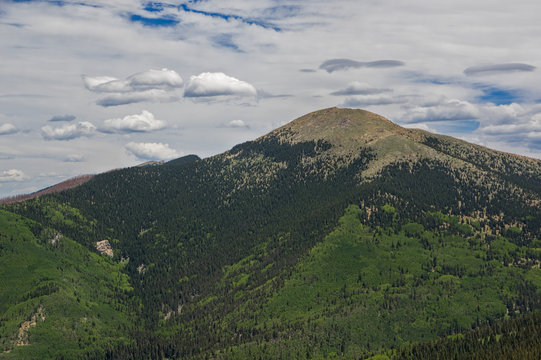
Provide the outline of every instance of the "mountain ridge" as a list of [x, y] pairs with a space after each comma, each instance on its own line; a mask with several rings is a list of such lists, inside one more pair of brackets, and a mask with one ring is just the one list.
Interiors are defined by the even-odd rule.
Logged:
[[[421, 129], [405, 128], [380, 115], [361, 109], [331, 107], [311, 112], [299, 117], [253, 140], [255, 142], [273, 138], [279, 141], [294, 144], [305, 141], [325, 141], [335, 145], [331, 153], [326, 154], [326, 158], [334, 160], [346, 157], [346, 164], [356, 157], [356, 153], [359, 149], [368, 148], [373, 150], [379, 157], [379, 161], [362, 174], [369, 179], [374, 177], [386, 166], [397, 161], [435, 156], [442, 150], [428, 145], [430, 139], [445, 143], [449, 145], [465, 147], [477, 152], [489, 152], [497, 156], [508, 156], [526, 164], [541, 165], [541, 160], [523, 155], [493, 149], [485, 146], [472, 143], [451, 136], [433, 133]], [[0, 204], [7, 204], [27, 200], [44, 195], [58, 192], [78, 186], [91, 179], [94, 175], [80, 175], [29, 194], [21, 194], [0, 199]], [[180, 165], [201, 159], [196, 155], [188, 155], [167, 161], [149, 161], [136, 165], [140, 167], [170, 165]], [[455, 153], [444, 152], [445, 154], [460, 161], [465, 161], [464, 156], [460, 156]], [[231, 151], [230, 150], [210, 157], [218, 157]], [[108, 171], [116, 171], [122, 169], [114, 169]]]
[[[311, 113], [254, 140], [239, 144], [221, 154], [187, 163], [126, 168], [98, 175], [79, 187], [2, 208], [29, 222], [28, 229], [52, 251], [57, 250], [46, 240], [59, 234], [78, 242], [85, 251], [96, 256], [95, 244], [107, 239], [113, 249], [113, 257], [103, 260], [116, 265], [129, 279], [129, 296], [116, 307], [120, 320], [127, 309], [137, 313], [132, 335], [136, 342], [120, 344], [112, 337], [86, 342], [83, 349], [109, 348], [108, 358], [327, 358], [331, 357], [362, 358], [377, 354], [392, 355], [391, 348], [461, 333], [509, 316], [520, 316], [541, 308], [541, 253], [540, 164], [420, 130], [406, 129], [367, 111], [331, 108]], [[14, 293], [7, 308], [27, 303], [29, 294]], [[64, 322], [77, 324], [81, 319], [67, 317]], [[41, 343], [29, 334], [29, 346]], [[62, 285], [62, 277], [47, 280]], [[34, 304], [49, 296], [31, 298]], [[13, 330], [17, 320], [9, 319]], [[13, 346], [7, 339], [3, 348]], [[11, 255], [0, 247], [0, 254]]]

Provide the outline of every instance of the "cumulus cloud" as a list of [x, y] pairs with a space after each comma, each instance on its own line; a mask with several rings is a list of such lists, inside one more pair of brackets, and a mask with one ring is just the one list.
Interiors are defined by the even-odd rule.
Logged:
[[70, 140], [84, 136], [88, 137], [92, 136], [95, 132], [96, 128], [92, 123], [88, 122], [80, 122], [76, 124], [67, 124], [63, 126], [54, 128], [48, 125], [41, 128], [42, 137], [46, 140]]
[[257, 94], [255, 87], [248, 83], [227, 75], [221, 72], [211, 73], [207, 71], [196, 76], [191, 76], [188, 84], [186, 87], [184, 97], [201, 97], [224, 96], [237, 96], [241, 97], [248, 96], [256, 96]]
[[15, 133], [19, 131], [13, 124], [9, 123], [5, 123], [5, 124], [0, 125], [0, 135], [6, 135]]
[[401, 66], [405, 65], [404, 62], [395, 60], [380, 60], [368, 62], [362, 62], [349, 59], [332, 59], [324, 61], [319, 68], [331, 73], [335, 71], [351, 69], [352, 68], [388, 68]]
[[24, 173], [23, 171], [16, 169], [9, 169], [11, 170], [7, 170], [0, 172], [0, 182], [11, 182], [22, 181], [26, 179], [27, 177]]
[[380, 94], [386, 92], [390, 92], [390, 89], [383, 89], [375, 88], [369, 84], [355, 81], [348, 84], [348, 86], [344, 89], [336, 91], [330, 94], [335, 96], [352, 95], [367, 95]]
[[156, 119], [153, 114], [148, 111], [143, 110], [141, 114], [128, 115], [122, 118], [116, 118], [105, 120], [103, 126], [99, 131], [106, 132], [149, 132], [163, 129], [167, 126], [164, 121]]
[[234, 128], [248, 128], [249, 126], [244, 121], [239, 119], [235, 119], [230, 121], [224, 125], [225, 127]]
[[129, 152], [134, 155], [138, 158], [144, 160], [166, 160], [181, 156], [181, 154], [174, 149], [170, 148], [168, 144], [160, 143], [143, 143], [131, 142], [125, 145], [125, 149]]
[[104, 94], [108, 94], [97, 101], [97, 104], [105, 107], [110, 106], [114, 106], [147, 101], [174, 101], [179, 98], [173, 92], [177, 89], [183, 87], [184, 83], [182, 77], [175, 71], [164, 68], [160, 70], [152, 69], [129, 76], [125, 79], [120, 79], [108, 76], [100, 76], [92, 77], [83, 75], [83, 81], [87, 89], [94, 92]]
[[416, 106], [409, 109], [400, 120], [406, 123], [416, 123], [421, 122], [444, 121], [469, 120], [479, 117], [479, 112], [476, 106], [466, 101], [455, 99], [442, 99], [439, 103], [428, 106]]
[[486, 65], [469, 67], [464, 70], [464, 74], [468, 76], [481, 75], [508, 73], [517, 72], [530, 72], [535, 71], [536, 67], [528, 64], [520, 63], [507, 63], [503, 64]]

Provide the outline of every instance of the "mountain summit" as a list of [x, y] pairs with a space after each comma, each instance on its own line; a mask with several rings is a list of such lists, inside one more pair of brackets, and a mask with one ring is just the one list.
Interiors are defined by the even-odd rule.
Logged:
[[351, 143], [362, 144], [368, 144], [391, 135], [401, 133], [404, 129], [381, 116], [364, 110], [344, 109], [334, 107], [313, 112], [303, 116], [271, 132], [269, 136], [279, 136], [287, 140], [296, 142], [323, 139], [330, 142], [334, 145], [345, 146]]
[[418, 138], [415, 133], [399, 126], [379, 115], [364, 110], [344, 109], [334, 107], [310, 113], [299, 118], [273, 131], [264, 137], [274, 137], [282, 141], [293, 143], [322, 140], [329, 143], [333, 146], [332, 154], [339, 156], [355, 157], [359, 149], [369, 147], [382, 152], [386, 152], [393, 149], [404, 154], [412, 152], [412, 147], [418, 150], [414, 143], [413, 139]]
[[500, 152], [451, 137], [431, 133], [423, 130], [404, 128], [377, 114], [365, 110], [338, 108], [334, 107], [313, 112], [296, 119], [260, 138], [254, 141], [266, 141], [273, 139], [282, 143], [294, 144], [309, 141], [322, 141], [331, 145], [324, 155], [334, 161], [338, 158], [350, 161], [359, 157], [361, 149], [369, 149], [375, 156], [368, 168], [364, 170], [364, 175], [372, 177], [392, 163], [428, 159], [446, 162], [449, 166], [474, 169], [489, 169], [499, 172], [517, 172], [531, 177], [537, 175], [541, 176], [541, 161], [523, 156]]

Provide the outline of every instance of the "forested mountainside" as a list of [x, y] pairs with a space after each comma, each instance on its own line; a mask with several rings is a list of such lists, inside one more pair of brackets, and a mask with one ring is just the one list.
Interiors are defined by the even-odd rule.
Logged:
[[[0, 281], [14, 289], [0, 296], [2, 345], [0, 358], [31, 358], [41, 353], [43, 358], [224, 358], [410, 358], [423, 359], [444, 358], [537, 358], [541, 348], [537, 310], [541, 307], [541, 161], [499, 152], [451, 138], [417, 130], [405, 129], [371, 112], [332, 108], [310, 113], [254, 141], [243, 143], [222, 154], [201, 160], [195, 157], [154, 166], [129, 168], [98, 175], [79, 186], [62, 192], [3, 207], [2, 222], [13, 224], [2, 228]], [[97, 256], [96, 243], [108, 244], [113, 253]], [[28, 273], [23, 283], [12, 280], [19, 268]], [[34, 257], [48, 259], [51, 269], [33, 259], [25, 254], [28, 250]], [[60, 301], [71, 303], [75, 310], [66, 312]], [[48, 342], [43, 334], [49, 334], [59, 340]], [[66, 324], [57, 329], [54, 318]]]

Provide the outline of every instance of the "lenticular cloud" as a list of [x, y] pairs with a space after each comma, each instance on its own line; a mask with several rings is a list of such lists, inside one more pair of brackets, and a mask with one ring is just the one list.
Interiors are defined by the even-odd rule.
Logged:
[[503, 64], [498, 64], [477, 66], [469, 67], [464, 70], [464, 74], [468, 76], [480, 75], [491, 74], [496, 74], [518, 72], [530, 72], [535, 71], [536, 67], [528, 64], [518, 63], [507, 63]]
[[390, 68], [397, 67], [405, 65], [404, 62], [396, 60], [379, 60], [367, 62], [362, 62], [349, 59], [331, 59], [325, 61], [321, 64], [319, 68], [324, 70], [330, 73], [341, 70], [345, 70], [353, 68]]

